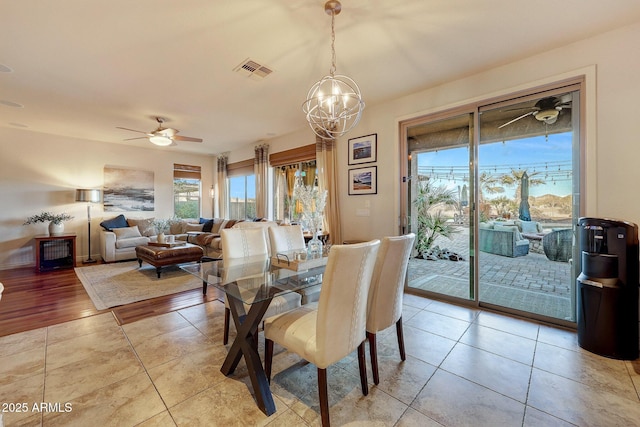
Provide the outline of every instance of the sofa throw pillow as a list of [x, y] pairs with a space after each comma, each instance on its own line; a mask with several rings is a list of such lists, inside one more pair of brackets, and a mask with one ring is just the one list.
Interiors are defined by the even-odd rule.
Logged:
[[185, 234], [186, 230], [186, 221], [182, 220], [179, 221], [175, 221], [171, 222], [170, 227], [169, 233], [173, 235]]
[[521, 221], [521, 231], [524, 233], [538, 233], [538, 223], [534, 221]]
[[211, 219], [204, 218], [200, 218], [199, 223], [204, 225], [203, 226], [202, 232], [211, 232], [213, 225], [214, 221], [211, 217]]
[[154, 218], [138, 219], [128, 218], [127, 221], [130, 226], [137, 226], [139, 230], [141, 235], [148, 237], [156, 235], [156, 229], [154, 223]]
[[500, 225], [496, 224], [494, 227], [494, 230], [501, 231], [509, 231], [514, 233], [515, 235], [515, 241], [520, 240], [523, 238], [522, 237], [519, 230], [517, 225], [507, 225], [509, 226]]
[[221, 229], [224, 222], [224, 219], [218, 218], [214, 218], [212, 228], [210, 232], [214, 234], [219, 234], [220, 229]]
[[102, 221], [100, 224], [105, 230], [110, 231], [117, 228], [130, 227], [124, 215], [121, 214], [116, 217], [111, 219]]
[[138, 226], [133, 226], [127, 227], [116, 228], [112, 230], [116, 236], [116, 240], [138, 237], [142, 237], [138, 228]]
[[198, 224], [186, 223], [186, 232], [202, 232], [203, 230], [204, 224]]

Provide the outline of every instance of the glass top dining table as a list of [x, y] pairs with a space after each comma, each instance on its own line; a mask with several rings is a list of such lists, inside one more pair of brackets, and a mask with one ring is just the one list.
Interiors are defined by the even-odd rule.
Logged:
[[181, 269], [197, 277], [203, 282], [203, 286], [210, 285], [224, 292], [226, 296], [240, 301], [249, 305], [266, 300], [270, 300], [275, 296], [286, 293], [300, 291], [308, 287], [321, 284], [325, 266], [321, 265], [307, 270], [295, 271], [273, 265], [269, 259], [261, 257], [251, 257], [225, 263], [221, 260], [217, 260], [180, 264]]
[[203, 293], [206, 293], [206, 287], [210, 285], [224, 292], [237, 332], [220, 371], [227, 376], [233, 374], [241, 358], [244, 357], [258, 406], [267, 416], [275, 413], [276, 408], [267, 378], [258, 352], [257, 343], [258, 327], [272, 299], [276, 296], [291, 292], [301, 291], [309, 287], [321, 284], [326, 265], [298, 271], [274, 266], [268, 258], [256, 257], [235, 261], [215, 260], [181, 264], [181, 269], [199, 278], [203, 283]]

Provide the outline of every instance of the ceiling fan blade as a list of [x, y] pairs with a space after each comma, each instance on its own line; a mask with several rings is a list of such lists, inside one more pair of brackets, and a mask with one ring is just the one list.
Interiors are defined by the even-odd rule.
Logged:
[[197, 142], [203, 142], [203, 139], [199, 138], [190, 137], [184, 136], [175, 135], [172, 139], [180, 141]]
[[500, 129], [521, 119], [534, 113], [535, 112], [531, 111], [516, 118], [498, 127], [498, 129]]
[[137, 138], [132, 138], [124, 139], [123, 141], [137, 140], [140, 139], [147, 139], [147, 137], [135, 137]]
[[115, 128], [131, 131], [141, 133], [147, 134], [147, 132], [137, 130], [121, 127], [117, 127]]

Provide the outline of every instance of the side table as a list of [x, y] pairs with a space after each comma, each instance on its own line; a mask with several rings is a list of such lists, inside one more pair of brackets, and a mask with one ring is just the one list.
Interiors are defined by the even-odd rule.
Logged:
[[57, 269], [74, 268], [76, 265], [76, 234], [62, 234], [60, 235], [41, 235], [35, 236], [35, 248], [36, 270], [40, 272], [56, 270]]

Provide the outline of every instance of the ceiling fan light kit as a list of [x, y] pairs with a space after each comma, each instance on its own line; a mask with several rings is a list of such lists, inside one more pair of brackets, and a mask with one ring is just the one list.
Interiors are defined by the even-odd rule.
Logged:
[[134, 138], [125, 139], [127, 140], [147, 138], [152, 143], [158, 146], [167, 146], [174, 145], [175, 141], [203, 142], [204, 141], [200, 138], [181, 136], [177, 135], [179, 130], [171, 128], [166, 128], [162, 126], [166, 119], [159, 117], [154, 117], [158, 123], [158, 127], [153, 131], [147, 132], [121, 127], [117, 127], [117, 128], [134, 132], [142, 133], [146, 135], [146, 137]]
[[537, 101], [530, 111], [507, 122], [497, 128], [500, 129], [505, 127], [526, 117], [531, 116], [547, 125], [553, 124], [557, 122], [560, 112], [564, 109], [571, 109], [571, 99], [565, 100], [561, 97], [550, 96], [541, 99]]
[[173, 142], [171, 138], [166, 136], [160, 135], [154, 135], [149, 137], [149, 141], [154, 144], [160, 146], [167, 146], [172, 144]]
[[341, 3], [336, 0], [326, 2], [324, 6], [325, 12], [331, 16], [331, 43], [332, 63], [329, 74], [314, 84], [308, 92], [306, 101], [302, 104], [307, 122], [316, 135], [326, 139], [332, 139], [346, 134], [359, 122], [365, 105], [359, 88], [353, 79], [343, 75], [336, 75], [335, 30], [335, 16], [341, 12]]
[[543, 121], [550, 124], [549, 122], [552, 120], [557, 119], [557, 118], [559, 114], [559, 110], [555, 109], [548, 109], [542, 110], [534, 114], [535, 118], [540, 121]]

